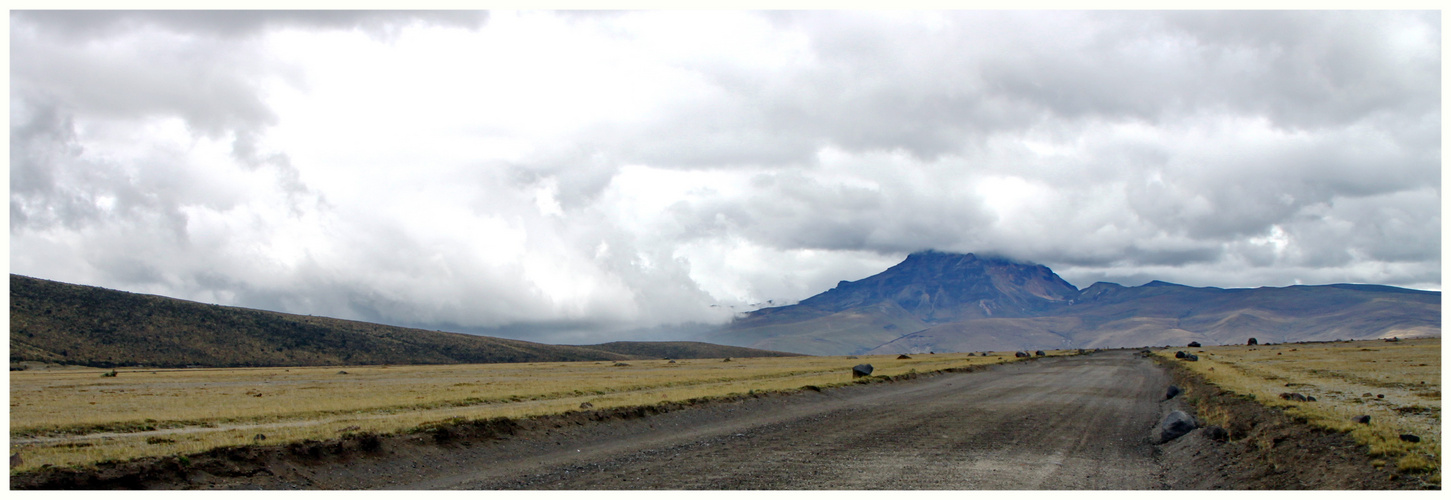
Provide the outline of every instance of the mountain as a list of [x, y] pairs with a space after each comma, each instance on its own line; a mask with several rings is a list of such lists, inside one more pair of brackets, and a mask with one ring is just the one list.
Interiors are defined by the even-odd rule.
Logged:
[[1205, 344], [1238, 344], [1253, 336], [1262, 342], [1440, 336], [1440, 293], [1373, 285], [1294, 286], [1281, 288], [1231, 289], [1191, 287], [1158, 281], [1135, 287], [1100, 282], [1080, 291], [1044, 266], [995, 257], [928, 251], [910, 254], [905, 261], [879, 274], [854, 282], [843, 281], [834, 288], [790, 306], [763, 309], [746, 314], [708, 338], [714, 342], [819, 355], [899, 353], [1182, 345], [1194, 340]]
[[188, 301], [10, 275], [11, 322], [11, 362], [31, 361], [104, 367], [144, 365], [154, 367], [208, 366], [212, 367], [478, 363], [616, 360], [667, 357], [677, 358], [779, 356], [788, 354], [700, 343], [654, 342], [604, 344], [596, 346], [563, 346], [489, 337], [407, 328], [345, 320], [204, 304]]

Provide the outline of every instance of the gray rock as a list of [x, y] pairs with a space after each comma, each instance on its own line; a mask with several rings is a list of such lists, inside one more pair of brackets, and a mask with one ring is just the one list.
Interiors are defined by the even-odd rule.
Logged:
[[1310, 400], [1306, 396], [1299, 393], [1280, 393], [1279, 397], [1286, 400], [1304, 402]]
[[1412, 434], [1400, 434], [1399, 438], [1403, 441], [1414, 443], [1417, 443], [1421, 441], [1421, 438], [1419, 436]]
[[1030, 356], [1027, 352], [1019, 351], [1015, 353], [1015, 357], [1020, 358], [1030, 357]]
[[1258, 343], [1257, 338], [1252, 337], [1248, 339], [1247, 345], [1251, 345], [1251, 346], [1259, 344]]
[[1197, 424], [1194, 419], [1184, 412], [1179, 410], [1175, 410], [1168, 413], [1161, 422], [1155, 429], [1151, 438], [1155, 444], [1161, 444], [1178, 438], [1197, 428]]
[[1202, 347], [1202, 346], [1199, 342], [1195, 341], [1196, 342], [1191, 342], [1187, 344], [1187, 347]]
[[1180, 359], [1185, 358], [1188, 354], [1183, 351], [1176, 351], [1175, 356], [1175, 358]]
[[870, 376], [874, 369], [872, 365], [868, 364], [860, 364], [852, 367], [852, 377], [855, 378]]
[[589, 409], [593, 408], [593, 407], [592, 403], [588, 402], [582, 402], [579, 406], [580, 409]]
[[905, 354], [901, 354], [895, 359], [912, 359], [911, 357]]
[[1042, 357], [1042, 356], [1046, 356], [1046, 353], [1044, 351], [1040, 350], [1039, 350], [1035, 352], [1035, 356]]
[[1350, 419], [1355, 422], [1363, 424], [1368, 424], [1372, 418], [1368, 415], [1360, 415]]
[[1165, 400], [1171, 399], [1178, 395], [1182, 393], [1182, 390], [1178, 387], [1174, 385], [1170, 385], [1167, 390]]
[[1189, 354], [1187, 352], [1183, 358], [1186, 361], [1198, 361], [1199, 357], [1198, 356], [1194, 354]]

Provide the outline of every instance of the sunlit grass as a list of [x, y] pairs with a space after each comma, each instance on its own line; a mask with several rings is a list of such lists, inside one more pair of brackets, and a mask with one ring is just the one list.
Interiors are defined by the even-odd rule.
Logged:
[[763, 358], [664, 360], [456, 365], [146, 370], [120, 369], [117, 377], [101, 377], [102, 369], [36, 370], [11, 373], [11, 453], [22, 452], [26, 470], [43, 464], [68, 465], [151, 456], [192, 453], [223, 446], [255, 443], [257, 434], [265, 435], [264, 444], [335, 437], [345, 432], [394, 432], [449, 418], [527, 417], [577, 410], [586, 402], [598, 409], [814, 386], [825, 387], [851, 383], [850, 366], [870, 362], [876, 375], [889, 376], [1016, 360], [1009, 353], [985, 357], [962, 354], [917, 355], [902, 361], [895, 356]]
[[[1394, 341], [1362, 341], [1343, 343], [1280, 344], [1269, 346], [1221, 346], [1159, 350], [1155, 354], [1171, 360], [1178, 349], [1198, 354], [1200, 361], [1180, 364], [1226, 390], [1251, 397], [1267, 406], [1283, 408], [1288, 415], [1305, 418], [1312, 426], [1348, 433], [1359, 443], [1366, 445], [1372, 456], [1388, 458], [1401, 472], [1435, 472], [1440, 462], [1441, 398], [1441, 343], [1439, 338]], [[1315, 402], [1295, 402], [1280, 398], [1280, 394], [1293, 392], [1317, 398]], [[1414, 434], [1420, 438], [1419, 444], [1400, 440], [1400, 434]], [[1369, 414], [1370, 424], [1352, 423], [1352, 417]], [[1224, 417], [1213, 414], [1201, 415], [1210, 424]]]

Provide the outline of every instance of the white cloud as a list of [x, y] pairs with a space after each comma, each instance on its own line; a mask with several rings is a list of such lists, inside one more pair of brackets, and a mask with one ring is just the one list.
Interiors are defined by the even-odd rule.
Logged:
[[1440, 24], [1434, 12], [647, 12], [612, 13], [65, 13], [12, 13], [11, 266], [19, 274], [225, 303], [395, 323], [526, 336], [553, 330], [587, 341], [593, 331], [725, 319], [753, 304], [791, 302], [884, 269], [917, 249], [993, 252], [1046, 264], [1080, 287], [1102, 279], [1134, 285], [1153, 279], [1222, 287], [1366, 281], [1440, 289]]

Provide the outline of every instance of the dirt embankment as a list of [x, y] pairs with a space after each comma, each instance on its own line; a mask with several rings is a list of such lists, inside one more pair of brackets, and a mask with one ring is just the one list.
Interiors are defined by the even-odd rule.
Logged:
[[[328, 489], [387, 488], [420, 489], [951, 489], [1408, 489], [1429, 487], [1422, 479], [1379, 471], [1346, 436], [1315, 430], [1251, 402], [1231, 396], [1170, 366], [1167, 370], [1130, 351], [1111, 351], [1088, 356], [1042, 359], [977, 370], [917, 375], [827, 390], [808, 389], [630, 408], [583, 411], [540, 418], [445, 422], [399, 435], [351, 435], [324, 442], [228, 448], [189, 456], [153, 458], [77, 469], [48, 468], [11, 476], [12, 489], [203, 488]], [[1149, 430], [1168, 409], [1223, 411], [1229, 439], [1215, 442], [1202, 429], [1160, 446], [1149, 442]], [[1165, 402], [1163, 394], [1171, 379], [1186, 392]]]
[[1349, 435], [1311, 427], [1302, 419], [1287, 416], [1283, 411], [1263, 406], [1250, 399], [1224, 391], [1195, 374], [1178, 366], [1179, 362], [1163, 361], [1163, 365], [1183, 394], [1164, 402], [1165, 413], [1176, 408], [1198, 416], [1198, 421], [1205, 422], [1204, 415], [1212, 415], [1226, 433], [1217, 440], [1204, 427], [1161, 446], [1161, 461], [1166, 472], [1164, 483], [1172, 489], [1252, 489], [1275, 490], [1296, 489], [1387, 490], [1410, 489], [1440, 489], [1440, 482], [1424, 475], [1396, 473], [1393, 466], [1376, 466], [1363, 445], [1356, 444]]

